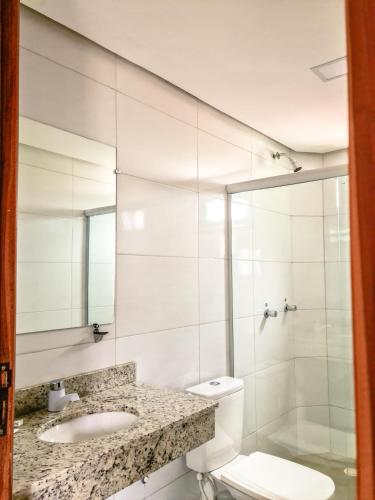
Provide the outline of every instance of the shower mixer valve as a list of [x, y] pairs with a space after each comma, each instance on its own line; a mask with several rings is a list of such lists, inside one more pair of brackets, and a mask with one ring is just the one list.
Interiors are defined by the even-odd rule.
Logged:
[[286, 312], [291, 311], [296, 311], [297, 309], [297, 305], [291, 305], [287, 303], [286, 303], [284, 307], [284, 311]]
[[266, 318], [273, 317], [277, 317], [278, 313], [277, 310], [272, 310], [268, 308], [264, 311], [264, 317]]

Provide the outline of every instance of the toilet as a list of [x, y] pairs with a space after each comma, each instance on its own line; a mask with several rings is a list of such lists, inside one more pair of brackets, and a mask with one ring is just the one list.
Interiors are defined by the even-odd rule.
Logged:
[[[244, 397], [244, 385], [242, 380], [225, 376], [185, 389], [190, 393], [206, 398], [217, 400], [219, 404], [216, 410], [215, 427], [215, 438], [186, 454], [187, 467], [201, 474], [208, 474], [226, 488], [235, 500], [261, 499], [280, 500], [325, 500], [333, 497], [335, 486], [331, 478], [315, 470], [269, 454], [260, 452], [254, 452], [247, 456], [240, 454], [242, 436]], [[209, 500], [214, 500], [214, 492], [209, 488], [204, 490], [204, 496]]]

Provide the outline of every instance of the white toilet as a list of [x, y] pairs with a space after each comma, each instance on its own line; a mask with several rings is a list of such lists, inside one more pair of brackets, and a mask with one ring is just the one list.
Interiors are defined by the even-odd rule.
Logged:
[[[335, 486], [331, 478], [319, 472], [295, 463], [265, 453], [257, 452], [253, 453], [248, 456], [240, 455], [240, 451], [242, 436], [244, 393], [243, 380], [227, 377], [220, 378], [197, 385], [187, 389], [188, 392], [207, 398], [218, 400], [219, 406], [216, 411], [215, 438], [188, 453], [186, 457], [188, 467], [199, 473], [210, 473], [213, 478], [223, 484], [236, 500], [260, 499], [283, 500], [327, 500], [334, 494]], [[208, 492], [204, 489], [207, 500], [214, 500], [213, 492]]]

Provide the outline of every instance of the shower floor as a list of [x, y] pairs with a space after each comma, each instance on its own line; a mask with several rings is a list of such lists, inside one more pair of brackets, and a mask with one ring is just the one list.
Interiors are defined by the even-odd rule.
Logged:
[[330, 454], [318, 454], [304, 455], [294, 458], [293, 461], [319, 471], [331, 477], [335, 484], [335, 493], [332, 498], [335, 500], [355, 500], [356, 496], [356, 478], [348, 476], [345, 472], [346, 467], [355, 467], [355, 463], [336, 455]]

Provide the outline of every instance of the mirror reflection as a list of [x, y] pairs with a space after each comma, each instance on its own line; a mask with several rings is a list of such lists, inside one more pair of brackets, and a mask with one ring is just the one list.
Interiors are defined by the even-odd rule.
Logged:
[[115, 237], [116, 215], [116, 152], [115, 148], [21, 117], [20, 128], [18, 195], [17, 287], [17, 334], [39, 331], [79, 327], [96, 323], [112, 323], [114, 313]]

